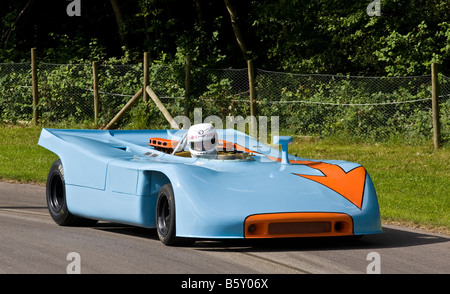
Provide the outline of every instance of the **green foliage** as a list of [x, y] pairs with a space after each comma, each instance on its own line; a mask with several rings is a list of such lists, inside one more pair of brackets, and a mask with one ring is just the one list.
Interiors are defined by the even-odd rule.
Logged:
[[[257, 114], [269, 117], [279, 116], [280, 128], [301, 134], [327, 136], [344, 135], [376, 140], [388, 140], [405, 136], [409, 140], [428, 140], [431, 136], [430, 91], [429, 80], [399, 84], [396, 79], [366, 79], [353, 76], [428, 76], [431, 61], [441, 65], [443, 93], [441, 108], [442, 138], [450, 141], [448, 85], [450, 54], [450, 27], [447, 1], [431, 0], [381, 0], [381, 16], [369, 17], [366, 11], [369, 1], [263, 1], [232, 1], [246, 46], [257, 67], [307, 75], [271, 75], [260, 72], [257, 76]], [[208, 68], [245, 68], [246, 64], [241, 54], [224, 1], [200, 1], [160, 0], [140, 0], [120, 5], [121, 24], [116, 23], [116, 15], [109, 2], [90, 1], [83, 4], [82, 18], [68, 18], [64, 11], [65, 3], [53, 7], [46, 3], [27, 6], [28, 1], [5, 0], [0, 3], [0, 61], [29, 60], [29, 47], [38, 47], [39, 65], [39, 109], [43, 124], [58, 121], [89, 122], [93, 120], [92, 60], [99, 60], [100, 101], [99, 124], [105, 126], [142, 86], [142, 51], [149, 52], [153, 63], [150, 68], [150, 85], [173, 115], [191, 115], [194, 107], [202, 107], [204, 116], [249, 116], [248, 72], [235, 70], [212, 70]], [[30, 69], [28, 64], [17, 69], [3, 62], [0, 66], [0, 100], [1, 120], [30, 120], [32, 115]], [[168, 127], [167, 123], [155, 106], [140, 103], [123, 118], [118, 127]], [[189, 97], [184, 91], [185, 55], [190, 55], [192, 62]], [[331, 75], [310, 75], [313, 73], [327, 73]], [[412, 103], [401, 103], [409, 100], [420, 100]]]
[[41, 58], [44, 60], [60, 63], [78, 63], [86, 59], [91, 61], [96, 60], [101, 60], [106, 58], [106, 48], [100, 44], [98, 38], [92, 38], [86, 41], [82, 36], [78, 35], [74, 38], [66, 34], [59, 34], [50, 32], [48, 37], [50, 42], [54, 43], [54, 47], [47, 48], [44, 52], [45, 54]]
[[[272, 116], [278, 116], [280, 129], [304, 135], [329, 137], [338, 135], [377, 141], [385, 141], [403, 139], [409, 142], [427, 141], [432, 137], [431, 106], [431, 85], [429, 76], [372, 78], [337, 75], [305, 75], [258, 71], [257, 78], [257, 116], [267, 116], [270, 126]], [[224, 69], [215, 71], [197, 67], [192, 70], [191, 96], [185, 98], [184, 81], [184, 66], [177, 61], [172, 63], [155, 63], [150, 66], [150, 85], [163, 102], [173, 116], [188, 114], [193, 123], [193, 109], [200, 107], [204, 118], [211, 115], [219, 116], [224, 123], [228, 115], [245, 117], [250, 115], [247, 69], [238, 70]], [[58, 122], [89, 123], [94, 119], [92, 80], [92, 64], [55, 64], [41, 63], [39, 67], [39, 103], [40, 121], [45, 124]], [[99, 96], [100, 104], [98, 125], [104, 126], [113, 118], [142, 86], [142, 64], [117, 64], [128, 60], [125, 56], [122, 60], [112, 59], [99, 65]], [[28, 64], [0, 64], [0, 80], [4, 86], [0, 90], [1, 119], [15, 122], [21, 120], [30, 121], [32, 117], [30, 70]], [[116, 127], [123, 128], [169, 128], [168, 122], [152, 102], [144, 103], [140, 102], [124, 116]], [[441, 75], [441, 108], [442, 138], [445, 143], [450, 140], [449, 125], [449, 108], [450, 79]]]
[[232, 97], [231, 92], [232, 88], [230, 79], [226, 79], [228, 78], [218, 80], [217, 76], [213, 76], [212, 83], [207, 86], [207, 91], [199, 98], [204, 100], [204, 104], [210, 114], [214, 114], [218, 115], [223, 118], [230, 114], [229, 108], [231, 104], [230, 101]]
[[[279, 74], [274, 78], [275, 73], [268, 73], [262, 72], [258, 77], [258, 99], [263, 104], [259, 108], [259, 114], [267, 116], [278, 115], [281, 129], [304, 135], [318, 135], [326, 137], [339, 135], [367, 139], [375, 141], [384, 141], [402, 137], [408, 141], [428, 141], [432, 134], [431, 107], [430, 95], [431, 91], [429, 77], [394, 78], [368, 78], [340, 76]], [[448, 99], [442, 99], [442, 107], [448, 103]], [[441, 113], [447, 113], [443, 108]]]
[[14, 122], [21, 120], [31, 120], [32, 114], [32, 99], [30, 99], [31, 95], [31, 68], [29, 64], [19, 64], [16, 66], [4, 63], [0, 65], [0, 120], [10, 120]]
[[38, 86], [39, 103], [38, 107], [43, 123], [77, 118], [82, 119], [89, 117], [93, 117], [93, 103], [92, 95], [87, 89], [91, 88], [92, 74], [92, 69], [86, 64], [73, 65], [69, 64], [64, 65], [48, 64], [42, 64], [39, 68], [38, 75], [39, 79]]
[[[450, 57], [450, 32], [450, 24], [446, 22], [438, 24], [439, 30], [435, 31], [429, 29], [424, 20], [417, 27], [403, 35], [394, 29], [389, 35], [381, 37], [380, 42], [383, 46], [374, 53], [380, 62], [386, 64], [385, 69], [389, 76], [402, 76], [411, 75], [428, 72], [432, 62], [433, 63], [441, 64], [445, 58]], [[436, 46], [436, 44], [443, 44], [443, 48], [439, 48], [441, 45]]]
[[450, 59], [449, 43], [448, 1], [434, 0], [430, 1], [416, 0], [409, 1], [385, 0], [381, 2], [381, 16], [369, 17], [366, 12], [366, 8], [370, 1], [278, 1], [274, 2], [254, 1], [251, 6], [250, 23], [254, 29], [253, 33], [258, 41], [258, 45], [264, 45], [263, 51], [257, 55], [266, 68], [299, 73], [339, 73], [389, 75], [393, 76], [420, 75], [430, 74], [429, 66], [431, 62], [448, 65], [443, 68], [447, 76]]
[[[237, 15], [239, 27], [248, 52], [258, 68], [298, 73], [318, 73], [364, 75], [385, 75], [396, 76], [428, 74], [431, 61], [441, 64], [445, 75], [449, 76], [450, 48], [450, 25], [448, 17], [448, 1], [436, 0], [381, 0], [381, 16], [368, 16], [366, 9], [370, 1], [313, 1], [283, 0], [235, 1], [231, 3]], [[142, 52], [149, 52], [152, 59], [168, 62], [179, 61], [179, 56], [191, 55], [193, 61], [198, 67], [219, 68], [229, 67], [238, 68], [246, 65], [236, 39], [224, 1], [143, 0], [133, 1], [119, 4], [119, 11], [113, 11], [110, 1], [88, 1], [83, 4], [82, 16], [70, 18], [65, 13], [66, 3], [53, 4], [45, 2], [30, 6], [28, 0], [5, 0], [0, 2], [0, 62], [22, 61], [28, 59], [30, 47], [38, 47], [40, 58], [49, 62], [60, 63], [100, 60], [104, 61], [131, 53], [134, 64], [140, 61]]]

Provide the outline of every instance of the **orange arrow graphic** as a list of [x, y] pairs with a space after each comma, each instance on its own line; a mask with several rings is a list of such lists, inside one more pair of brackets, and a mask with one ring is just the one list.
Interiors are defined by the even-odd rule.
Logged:
[[362, 166], [357, 167], [347, 172], [337, 165], [330, 164], [322, 162], [304, 161], [290, 161], [291, 163], [298, 164], [303, 164], [315, 169], [319, 170], [324, 174], [320, 176], [296, 174], [296, 175], [315, 181], [335, 191], [350, 201], [360, 209], [361, 209], [365, 183], [366, 171]]
[[[321, 176], [294, 174], [303, 177], [319, 183], [333, 190], [351, 202], [361, 210], [365, 184], [366, 170], [361, 166], [357, 167], [347, 172], [344, 171], [340, 166], [318, 161], [312, 161], [290, 160], [289, 162], [293, 164], [303, 164], [321, 171], [323, 175]], [[226, 141], [222, 141], [223, 147], [227, 144], [233, 144], [233, 147], [237, 150], [253, 153], [259, 153], [254, 151], [253, 151], [234, 143]], [[269, 159], [280, 162], [282, 158], [267, 156]]]

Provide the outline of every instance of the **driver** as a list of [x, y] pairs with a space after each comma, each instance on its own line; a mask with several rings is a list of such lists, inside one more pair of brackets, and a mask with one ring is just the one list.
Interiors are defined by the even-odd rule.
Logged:
[[187, 141], [188, 147], [192, 157], [196, 157], [207, 158], [212, 159], [217, 157], [217, 150], [218, 142], [217, 133], [214, 127], [209, 123], [200, 123], [202, 124], [197, 124], [190, 127], [187, 133]]

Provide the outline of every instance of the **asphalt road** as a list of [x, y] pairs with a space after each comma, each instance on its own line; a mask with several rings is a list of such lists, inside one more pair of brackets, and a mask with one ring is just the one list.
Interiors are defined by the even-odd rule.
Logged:
[[389, 225], [383, 225], [384, 234], [366, 236], [358, 240], [350, 239], [330, 239], [326, 238], [269, 240], [255, 242], [237, 241], [207, 241], [197, 242], [193, 247], [166, 247], [158, 240], [155, 230], [137, 228], [113, 223], [101, 222], [92, 227], [61, 227], [55, 224], [48, 214], [45, 199], [45, 187], [33, 185], [20, 185], [0, 182], [0, 273], [47, 274], [63, 274], [70, 272], [111, 274], [118, 273], [195, 274], [291, 274], [314, 273], [362, 273], [377, 271], [391, 274], [425, 274], [450, 273], [450, 236], [437, 234]]

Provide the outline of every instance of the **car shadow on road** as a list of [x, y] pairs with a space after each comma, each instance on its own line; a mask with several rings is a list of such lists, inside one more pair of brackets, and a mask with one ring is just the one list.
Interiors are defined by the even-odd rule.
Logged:
[[383, 233], [372, 235], [367, 235], [360, 238], [354, 237], [329, 237], [295, 238], [272, 239], [250, 240], [232, 240], [210, 241], [200, 241], [196, 242], [195, 247], [200, 250], [229, 251], [237, 250], [250, 252], [253, 251], [278, 251], [305, 250], [303, 251], [314, 250], [365, 249], [400, 248], [425, 245], [446, 242], [450, 242], [450, 237], [443, 235], [434, 234], [425, 232], [415, 232], [401, 228], [383, 227]]
[[[224, 240], [198, 240], [191, 248], [198, 250], [221, 251], [263, 251], [318, 250], [363, 249], [400, 248], [425, 245], [446, 242], [450, 242], [450, 236], [431, 233], [399, 227], [383, 226], [383, 233], [371, 235], [367, 235], [360, 238], [352, 236], [350, 237], [328, 237], [294, 238], [267, 239], [249, 240], [238, 239]], [[157, 234], [155, 229], [148, 229], [107, 222], [101, 222], [91, 228], [114, 233], [128, 235], [154, 240], [159, 242]]]
[[158, 235], [157, 237], [156, 229], [150, 229], [123, 224], [111, 222], [100, 222], [93, 226], [92, 227], [93, 229], [119, 234], [131, 236], [136, 237], [140, 237], [148, 239], [158, 240]]

